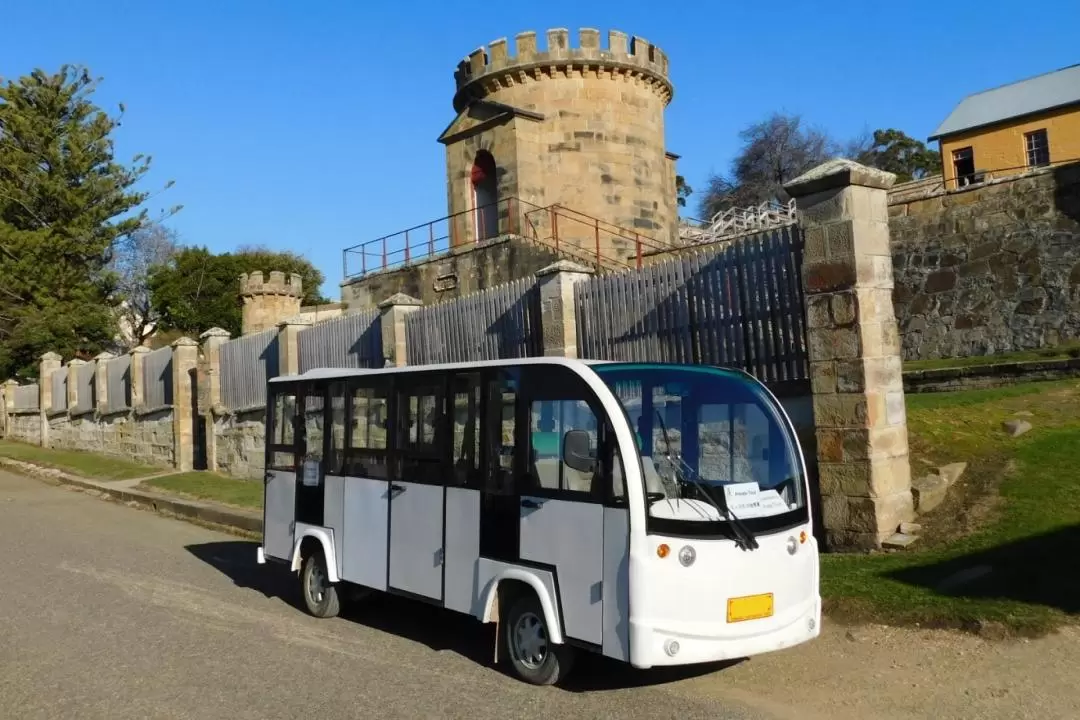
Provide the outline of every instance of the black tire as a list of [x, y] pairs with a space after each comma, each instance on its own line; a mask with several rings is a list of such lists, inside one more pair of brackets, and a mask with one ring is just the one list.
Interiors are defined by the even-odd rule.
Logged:
[[[500, 620], [503, 647], [512, 669], [519, 678], [533, 685], [553, 685], [568, 674], [572, 667], [575, 653], [573, 648], [565, 644], [557, 645], [547, 640], [550, 636], [546, 620], [540, 604], [534, 593], [528, 591], [514, 602], [504, 620]], [[515, 635], [520, 629], [526, 636], [534, 634], [533, 641], [539, 640], [545, 647], [539, 652], [534, 644], [515, 642]]]
[[319, 549], [305, 556], [301, 571], [301, 590], [306, 608], [311, 615], [320, 618], [331, 618], [337, 616], [340, 611], [340, 600], [337, 586], [329, 582], [324, 554]]

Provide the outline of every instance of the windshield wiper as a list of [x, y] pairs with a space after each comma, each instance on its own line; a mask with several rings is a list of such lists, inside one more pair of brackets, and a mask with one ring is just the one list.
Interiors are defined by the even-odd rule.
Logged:
[[727, 505], [726, 500], [721, 506], [698, 480], [694, 471], [680, 456], [672, 457], [671, 444], [666, 425], [660, 412], [656, 411], [666, 446], [665, 456], [672, 465], [676, 473], [679, 473], [679, 465], [682, 469], [681, 476], [689, 479], [708, 503], [714, 507], [720, 515], [726, 516], [734, 531], [737, 545], [740, 549], [754, 550], [760, 547], [755, 537], [743, 523]]

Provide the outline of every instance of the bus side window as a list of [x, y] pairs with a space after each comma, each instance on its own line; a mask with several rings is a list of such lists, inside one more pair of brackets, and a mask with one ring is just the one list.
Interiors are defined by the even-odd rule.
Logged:
[[284, 392], [280, 391], [274, 395], [273, 403], [272, 434], [269, 440], [270, 449], [269, 468], [283, 470], [292, 470], [296, 468], [296, 425], [298, 421], [297, 406], [297, 398], [295, 392]]
[[451, 405], [453, 448], [453, 463], [452, 484], [462, 486], [479, 487], [480, 481], [481, 441], [479, 415], [480, 417], [481, 386], [479, 373], [456, 375], [453, 379]]
[[344, 382], [330, 384], [329, 395], [331, 405], [329, 434], [330, 438], [330, 449], [326, 464], [326, 473], [332, 475], [338, 475], [342, 473], [345, 461], [344, 454], [345, 448], [347, 391]]
[[442, 484], [445, 467], [443, 428], [443, 415], [445, 391], [441, 383], [433, 380], [426, 384], [398, 384], [397, 401], [398, 432], [395, 436], [395, 464], [400, 472], [400, 479], [405, 481], [434, 484]]
[[498, 372], [498, 376], [489, 382], [487, 388], [484, 431], [486, 447], [487, 467], [485, 475], [485, 492], [500, 495], [513, 495], [516, 491], [516, 485], [514, 481], [516, 448], [518, 435], [517, 417], [518, 384], [515, 373], [503, 370]]
[[385, 380], [373, 380], [351, 388], [350, 399], [348, 448], [346, 452], [345, 475], [375, 479], [388, 479], [386, 422], [388, 399], [387, 384]]

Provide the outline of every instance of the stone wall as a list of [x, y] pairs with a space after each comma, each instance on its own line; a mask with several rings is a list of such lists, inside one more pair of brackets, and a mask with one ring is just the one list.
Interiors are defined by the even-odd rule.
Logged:
[[375, 273], [344, 283], [341, 287], [342, 301], [350, 311], [373, 309], [381, 302], [399, 292], [417, 298], [427, 305], [439, 303], [531, 275], [556, 261], [559, 256], [552, 250], [517, 236], [505, 236], [488, 242], [456, 248], [448, 253], [392, 270]]
[[41, 441], [41, 417], [38, 411], [22, 413], [9, 413], [9, 427], [8, 438], [32, 444], [39, 445]]
[[889, 209], [895, 284], [893, 298], [902, 336], [903, 356], [908, 360], [979, 355], [1038, 348], [1080, 338], [1080, 162], [953, 192], [940, 191], [922, 199], [892, 204]]
[[261, 408], [242, 412], [229, 414], [215, 418], [213, 429], [215, 438], [217, 470], [237, 478], [262, 479], [265, 467], [265, 409]]
[[173, 412], [171, 408], [163, 408], [152, 412], [135, 414], [130, 412], [101, 415], [92, 413], [70, 416], [65, 413], [49, 417], [49, 446], [53, 448], [92, 452], [154, 466], [171, 467], [175, 464]]

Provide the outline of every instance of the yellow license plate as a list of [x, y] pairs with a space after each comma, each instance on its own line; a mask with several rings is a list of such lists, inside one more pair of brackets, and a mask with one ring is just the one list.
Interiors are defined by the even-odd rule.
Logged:
[[772, 593], [733, 598], [729, 599], [727, 605], [727, 622], [731, 623], [764, 618], [772, 616], [774, 611], [774, 601]]

